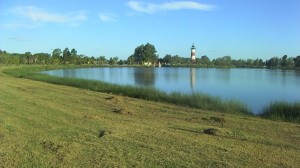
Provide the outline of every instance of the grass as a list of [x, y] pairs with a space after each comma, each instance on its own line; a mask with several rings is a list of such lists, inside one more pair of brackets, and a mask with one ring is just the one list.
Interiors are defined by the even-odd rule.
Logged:
[[273, 102], [275, 103], [271, 103], [268, 107], [265, 108], [263, 112], [260, 116], [263, 118], [275, 120], [285, 121], [290, 122], [295, 122], [300, 123], [300, 102], [291, 103], [285, 102]]
[[61, 67], [52, 67], [42, 66], [30, 67], [26, 67], [14, 68], [5, 70], [4, 72], [17, 77], [22, 77], [55, 84], [71, 86], [79, 88], [101, 92], [116, 94], [136, 98], [161, 102], [173, 103], [174, 104], [192, 107], [207, 110], [229, 113], [247, 115], [252, 115], [251, 110], [247, 106], [242, 103], [238, 101], [232, 100], [223, 100], [218, 97], [209, 96], [204, 94], [195, 93], [191, 95], [178, 93], [173, 93], [169, 94], [152, 88], [129, 86], [123, 86], [97, 81], [81, 79], [67, 78], [63, 78], [55, 77], [39, 73], [35, 73], [43, 70], [56, 69]]
[[[65, 86], [46, 83], [22, 78], [18, 78], [2, 73], [4, 67], [0, 67], [0, 167], [298, 167], [300, 163], [300, 150], [299, 146], [300, 126], [293, 123], [271, 121], [244, 115], [234, 115], [157, 102], [138, 99]], [[212, 135], [204, 134], [209, 129], [218, 130]], [[116, 113], [113, 109], [122, 109], [122, 113]], [[220, 124], [217, 118], [226, 121]]]

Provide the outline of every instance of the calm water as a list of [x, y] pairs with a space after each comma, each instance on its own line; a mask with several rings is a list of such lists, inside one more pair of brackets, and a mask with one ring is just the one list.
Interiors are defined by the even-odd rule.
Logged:
[[260, 113], [263, 107], [276, 100], [282, 101], [283, 100], [291, 102], [300, 101], [300, 71], [286, 70], [251, 69], [239, 69], [187, 68], [130, 68], [126, 67], [110, 68], [95, 68], [73, 69], [69, 69], [46, 71], [42, 73], [60, 77], [90, 79], [123, 85], [131, 85], [153, 87], [166, 92], [171, 92], [175, 91], [190, 94], [194, 92], [199, 92], [221, 97], [225, 99], [234, 99], [239, 100], [251, 107], [254, 113]]

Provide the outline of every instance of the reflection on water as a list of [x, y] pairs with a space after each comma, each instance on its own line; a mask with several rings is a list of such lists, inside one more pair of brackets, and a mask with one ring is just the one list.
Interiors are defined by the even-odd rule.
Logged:
[[154, 86], [155, 80], [155, 75], [154, 68], [135, 68], [134, 71], [134, 80], [136, 85], [143, 86]]
[[299, 87], [300, 79], [300, 71], [286, 70], [251, 69], [229, 69], [185, 68], [128, 68], [124, 67], [120, 68], [94, 68], [72, 69], [57, 70], [42, 72], [50, 75], [62, 77], [80, 78], [96, 80], [123, 85], [131, 85], [153, 87], [166, 92], [178, 92], [190, 94], [194, 92], [200, 92], [215, 96], [219, 96], [225, 99], [234, 99], [242, 101], [252, 108], [255, 113], [261, 111], [263, 107], [273, 101], [280, 101], [284, 100], [292, 102], [293, 101], [300, 101], [300, 91]]
[[190, 78], [192, 91], [194, 91], [194, 89], [196, 82], [196, 68], [190, 68]]
[[216, 73], [217, 77], [225, 82], [229, 82], [230, 80], [231, 75], [230, 77], [231, 69], [227, 68], [224, 69], [217, 69], [218, 71], [218, 73]]

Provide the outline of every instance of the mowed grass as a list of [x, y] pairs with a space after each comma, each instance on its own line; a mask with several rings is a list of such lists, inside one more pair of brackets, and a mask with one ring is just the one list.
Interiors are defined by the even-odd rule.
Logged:
[[[207, 111], [191, 108], [115, 95], [96, 92], [70, 87], [39, 82], [21, 78], [12, 77], [1, 72], [4, 68], [0, 68], [0, 167], [298, 167], [300, 163], [300, 124], [271, 121], [248, 116], [236, 115]], [[208, 134], [203, 130], [215, 130], [214, 134]]]

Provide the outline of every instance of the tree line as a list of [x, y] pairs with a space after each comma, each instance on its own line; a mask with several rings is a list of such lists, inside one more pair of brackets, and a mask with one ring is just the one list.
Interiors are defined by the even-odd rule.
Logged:
[[[237, 67], [258, 68], [269, 68], [274, 69], [278, 68], [285, 69], [295, 69], [295, 68], [299, 69], [300, 67], [300, 55], [295, 57], [289, 57], [285, 55], [280, 58], [281, 57], [273, 57], [265, 61], [261, 59], [257, 58], [258, 59], [233, 59], [229, 56], [225, 56], [215, 59], [211, 60], [205, 55], [198, 58], [196, 58], [196, 62], [192, 64], [204, 67]], [[189, 58], [184, 58], [177, 55], [173, 56], [167, 54], [164, 58], [160, 59], [164, 64], [172, 66], [180, 65], [191, 64], [191, 62]]]
[[37, 64], [76, 64], [74, 65], [89, 64], [101, 65], [110, 64], [118, 64], [116, 63], [122, 64], [125, 62], [117, 57], [112, 57], [108, 59], [107, 60], [105, 56], [93, 57], [95, 56], [90, 57], [82, 54], [77, 54], [77, 50], [73, 48], [73, 49], [69, 50], [69, 48], [65, 48], [64, 50], [57, 48], [53, 50], [51, 54], [47, 53], [37, 53], [33, 54], [30, 52], [26, 52], [21, 54], [19, 53], [9, 53], [5, 51], [0, 50], [0, 64], [11, 65], [16, 65]]
[[157, 52], [154, 45], [148, 43], [136, 47], [133, 54], [128, 57], [127, 60], [123, 60], [116, 57], [111, 57], [107, 59], [105, 56], [93, 57], [95, 56], [90, 57], [82, 54], [78, 54], [76, 49], [72, 49], [66, 48], [62, 50], [58, 48], [54, 49], [51, 54], [47, 53], [37, 53], [33, 54], [30, 52], [26, 52], [22, 54], [18, 53], [8, 53], [5, 51], [0, 50], [0, 64], [11, 65], [38, 64], [71, 64], [80, 65], [84, 64], [103, 65], [145, 65], [152, 66], [158, 64], [158, 62], [165, 66], [188, 66], [188, 65], [204, 67], [239, 67], [262, 68], [300, 69], [300, 55], [295, 57], [289, 57], [285, 55], [281, 57], [273, 57], [267, 60], [258, 59], [232, 59], [231, 56], [225, 56], [218, 58], [212, 60], [206, 55], [196, 58], [196, 62], [192, 63], [191, 62], [190, 58], [167, 54], [161, 59], [156, 53]]

